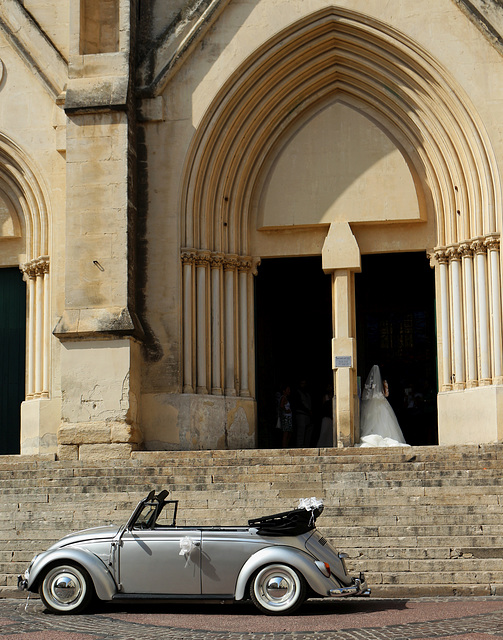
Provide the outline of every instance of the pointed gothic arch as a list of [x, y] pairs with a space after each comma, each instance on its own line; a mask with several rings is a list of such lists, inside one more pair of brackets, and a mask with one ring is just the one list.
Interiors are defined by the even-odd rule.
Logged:
[[[490, 143], [475, 110], [461, 87], [427, 51], [403, 34], [370, 17], [333, 7], [315, 13], [289, 27], [256, 51], [233, 75], [216, 97], [197, 130], [187, 157], [181, 204], [184, 313], [184, 392], [253, 395], [253, 364], [249, 354], [254, 342], [250, 323], [251, 277], [255, 261], [250, 255], [250, 236], [257, 185], [282, 136], [329, 99], [346, 99], [373, 116], [401, 142], [401, 150], [415, 176], [415, 183], [436, 226], [436, 247], [432, 255], [438, 274], [440, 384], [442, 391], [502, 382], [500, 266], [499, 250], [501, 185]], [[477, 282], [480, 290], [476, 300], [470, 294]]]
[[[432, 194], [437, 224], [437, 245], [446, 245], [497, 231], [495, 211], [501, 206], [501, 189], [490, 145], [476, 114], [460, 86], [425, 50], [408, 38], [380, 22], [351, 12], [330, 7], [291, 26], [261, 48], [232, 76], [216, 98], [197, 131], [187, 160], [182, 205], [182, 246], [247, 255], [247, 222], [254, 179], [269, 151], [287, 127], [313, 105], [338, 94], [349, 96], [383, 119], [393, 122], [418, 153], [427, 185]], [[227, 230], [222, 232], [222, 220], [227, 220]]]

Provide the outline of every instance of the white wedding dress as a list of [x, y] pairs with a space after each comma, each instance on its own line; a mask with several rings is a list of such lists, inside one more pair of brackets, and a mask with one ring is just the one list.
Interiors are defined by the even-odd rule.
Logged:
[[407, 446], [394, 412], [383, 392], [383, 386], [379, 366], [373, 365], [365, 384], [362, 396], [360, 423], [360, 442], [359, 447], [380, 447]]

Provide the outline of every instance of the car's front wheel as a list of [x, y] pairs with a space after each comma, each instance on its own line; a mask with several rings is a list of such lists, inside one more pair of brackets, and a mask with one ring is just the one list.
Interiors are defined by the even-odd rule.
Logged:
[[281, 564], [272, 564], [264, 567], [256, 573], [250, 584], [250, 596], [256, 607], [265, 613], [271, 615], [283, 615], [292, 613], [304, 602], [307, 592], [305, 578], [290, 566]]
[[39, 590], [40, 596], [47, 609], [59, 614], [75, 614], [85, 609], [91, 601], [94, 594], [94, 588], [91, 578], [86, 570], [73, 564], [64, 564], [54, 566], [47, 572], [42, 581]]

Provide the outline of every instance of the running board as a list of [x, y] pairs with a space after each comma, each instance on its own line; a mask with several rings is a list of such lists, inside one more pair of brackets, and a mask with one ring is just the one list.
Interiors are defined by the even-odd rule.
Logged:
[[230, 594], [216, 595], [207, 595], [195, 594], [179, 595], [148, 593], [118, 593], [113, 595], [112, 600], [132, 601], [167, 602], [167, 601], [180, 603], [192, 601], [205, 602], [213, 602], [217, 601], [222, 602], [230, 602], [234, 601], [234, 596]]

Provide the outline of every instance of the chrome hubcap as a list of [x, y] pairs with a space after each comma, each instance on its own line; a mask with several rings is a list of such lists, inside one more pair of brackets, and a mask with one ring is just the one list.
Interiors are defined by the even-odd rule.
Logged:
[[67, 574], [63, 574], [56, 577], [52, 584], [51, 592], [56, 600], [63, 604], [67, 604], [74, 601], [79, 595], [81, 590], [79, 582], [75, 578], [74, 576]]
[[289, 585], [287, 581], [284, 577], [280, 576], [274, 576], [268, 580], [265, 588], [267, 593], [270, 598], [275, 599], [279, 599], [284, 597], [288, 593]]

